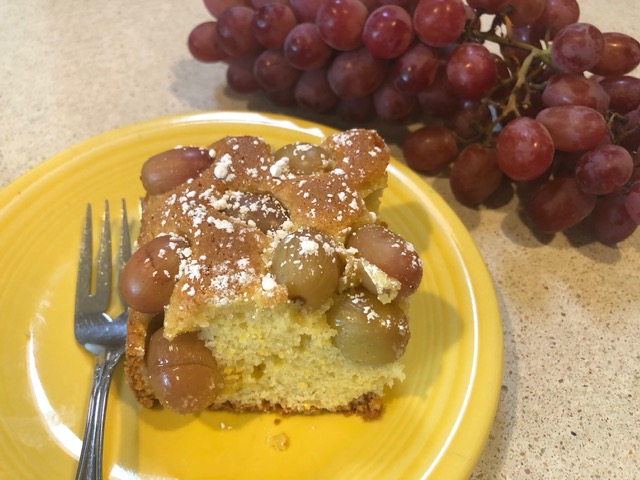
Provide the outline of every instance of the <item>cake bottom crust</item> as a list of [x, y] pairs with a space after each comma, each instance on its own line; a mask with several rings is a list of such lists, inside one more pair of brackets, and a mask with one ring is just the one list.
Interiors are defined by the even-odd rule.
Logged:
[[[130, 311], [124, 369], [126, 378], [138, 402], [146, 408], [152, 408], [159, 405], [146, 373], [145, 358], [149, 330], [153, 328], [152, 324], [155, 320], [153, 316], [134, 311]], [[240, 413], [247, 412], [264, 412], [279, 413], [285, 415], [302, 414], [309, 415], [325, 413], [340, 413], [346, 415], [357, 415], [366, 420], [376, 420], [382, 415], [383, 403], [381, 396], [373, 392], [364, 394], [345, 405], [340, 405], [330, 409], [311, 406], [304, 406], [300, 408], [293, 408], [285, 407], [279, 404], [263, 401], [258, 404], [248, 404], [229, 401], [211, 405], [208, 409], [212, 411], [228, 411]]]

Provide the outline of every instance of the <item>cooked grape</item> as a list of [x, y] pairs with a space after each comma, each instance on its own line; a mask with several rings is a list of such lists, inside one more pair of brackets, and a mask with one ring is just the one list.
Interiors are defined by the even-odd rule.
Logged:
[[453, 162], [457, 156], [458, 150], [455, 134], [449, 128], [434, 126], [427, 126], [419, 128], [408, 135], [405, 140], [403, 146], [403, 155], [408, 165], [414, 169], [424, 172], [434, 172]]
[[373, 57], [369, 51], [365, 48], [341, 53], [335, 57], [329, 68], [328, 75], [328, 80], [333, 90], [339, 98], [350, 99], [366, 96], [375, 92], [382, 84], [385, 78], [387, 71], [387, 61]]
[[591, 215], [591, 229], [596, 239], [602, 243], [612, 245], [620, 242], [624, 240], [634, 233], [638, 224], [630, 216], [625, 205], [625, 197], [623, 193], [619, 191], [599, 198]]
[[443, 46], [455, 41], [461, 34], [465, 26], [466, 14], [462, 0], [420, 0], [416, 7], [413, 16], [413, 24], [417, 35], [421, 41], [430, 46], [437, 47]]
[[599, 62], [602, 56], [604, 49], [604, 38], [599, 29], [592, 25], [587, 23], [573, 23], [563, 28], [556, 36], [551, 46], [551, 57], [556, 66], [565, 72], [570, 73], [581, 73], [589, 70]]
[[581, 190], [587, 193], [602, 195], [613, 193], [618, 190], [630, 179], [633, 169], [633, 161], [631, 156], [626, 149], [616, 145], [605, 145], [597, 147], [581, 156], [576, 166], [575, 175], [576, 181]]
[[332, 50], [322, 39], [317, 27], [314, 23], [302, 23], [293, 28], [286, 37], [284, 45], [284, 53], [287, 60], [291, 66], [301, 70], [314, 70], [322, 67], [328, 62], [332, 55]]
[[541, 186], [526, 203], [525, 210], [535, 227], [542, 232], [554, 233], [562, 231], [577, 224], [588, 216], [595, 207], [597, 196], [582, 192], [578, 187], [573, 177], [564, 177], [554, 179]]
[[227, 192], [226, 197], [226, 206], [221, 211], [231, 217], [236, 218], [256, 227], [264, 233], [274, 232], [281, 227], [283, 223], [289, 220], [289, 213], [285, 207], [276, 199], [270, 195], [247, 192]]
[[320, 146], [301, 142], [296, 142], [285, 145], [272, 154], [275, 162], [286, 160], [289, 172], [298, 175], [309, 175], [324, 171], [333, 166], [333, 161], [329, 152]]
[[594, 109], [588, 107], [572, 105], [562, 105], [564, 106], [549, 107], [543, 110], [536, 116], [536, 120], [545, 126], [553, 139], [553, 144], [558, 150], [572, 152], [589, 150], [599, 144], [603, 139], [607, 131], [607, 126], [604, 117]]
[[208, 150], [197, 147], [179, 147], [155, 155], [146, 160], [141, 169], [141, 182], [146, 192], [151, 195], [162, 194], [183, 183], [190, 179], [197, 177], [198, 175], [212, 164], [212, 159], [209, 154]]
[[[418, 255], [413, 246], [399, 235], [381, 225], [375, 224], [370, 224], [359, 228], [350, 236], [346, 243], [347, 248], [355, 248], [363, 259], [378, 267], [388, 275], [400, 281], [401, 287], [398, 293], [398, 298], [406, 297], [414, 292], [418, 287], [422, 278], [422, 264]], [[373, 293], [376, 293], [374, 288]]]
[[290, 31], [298, 23], [294, 13], [286, 4], [276, 3], [268, 3], [261, 7], [255, 14], [253, 19], [251, 31], [258, 42], [266, 48], [273, 49], [279, 49], [283, 47], [285, 39]]
[[355, 290], [346, 292], [338, 297], [327, 313], [327, 323], [338, 331], [332, 339], [333, 344], [341, 351], [344, 356], [354, 363], [366, 365], [381, 365], [395, 361], [401, 357], [404, 353], [410, 337], [409, 325], [405, 314], [395, 303], [383, 304], [371, 293], [363, 290]]
[[501, 170], [513, 180], [524, 181], [536, 179], [544, 173], [550, 166], [553, 160], [554, 150], [552, 137], [544, 126], [538, 121], [525, 117], [521, 117], [509, 123], [499, 133], [496, 145], [496, 158]]
[[484, 46], [473, 43], [466, 43], [457, 47], [450, 56], [446, 68], [447, 77], [457, 95], [462, 98], [476, 100], [485, 96], [494, 85], [497, 77], [497, 66], [491, 54]]
[[139, 247], [131, 256], [123, 268], [120, 278], [120, 292], [129, 306], [137, 311], [145, 313], [158, 313], [163, 311], [164, 307], [169, 301], [175, 285], [180, 263], [179, 250], [188, 247], [188, 243], [181, 238], [169, 235], [162, 235]]
[[198, 336], [196, 332], [189, 332], [181, 334], [170, 340], [164, 338], [164, 328], [161, 327], [150, 336], [146, 350], [145, 363], [149, 378], [150, 384], [157, 398], [164, 407], [180, 414], [198, 413], [213, 403], [222, 389], [224, 382], [222, 373], [212, 353]]
[[366, 48], [375, 56], [381, 58], [395, 58], [401, 55], [408, 47], [412, 41], [413, 35], [412, 19], [406, 10], [396, 5], [386, 5], [378, 8], [371, 13], [367, 19], [363, 31], [363, 41]]
[[326, 0], [318, 9], [315, 19], [316, 24], [321, 37], [329, 46], [337, 50], [346, 51], [353, 50], [361, 46], [363, 42], [362, 38], [362, 34], [368, 14], [366, 7], [358, 0]]
[[459, 202], [467, 206], [476, 206], [486, 201], [499, 187], [503, 178], [503, 174], [497, 163], [495, 149], [487, 148], [477, 144], [471, 144], [460, 153], [452, 166], [449, 179], [451, 191]]
[[299, 300], [311, 308], [318, 308], [328, 300], [336, 291], [341, 270], [334, 243], [330, 237], [318, 231], [310, 229], [301, 229], [285, 237], [276, 247], [273, 257], [271, 270], [277, 282], [287, 287], [289, 299]]

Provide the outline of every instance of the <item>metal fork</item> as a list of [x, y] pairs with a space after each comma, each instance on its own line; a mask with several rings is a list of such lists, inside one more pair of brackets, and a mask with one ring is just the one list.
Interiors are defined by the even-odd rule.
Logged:
[[[107, 403], [108, 392], [113, 371], [124, 351], [126, 338], [126, 324], [128, 316], [125, 301], [120, 297], [124, 311], [113, 320], [106, 312], [110, 304], [112, 279], [111, 233], [108, 202], [105, 202], [102, 230], [97, 260], [97, 271], [92, 292], [93, 259], [92, 248], [92, 222], [91, 205], [87, 206], [82, 236], [76, 291], [74, 330], [77, 342], [96, 356], [96, 360], [83, 441], [76, 477], [77, 480], [96, 480], [102, 478], [102, 455], [104, 431], [104, 421]], [[131, 253], [131, 244], [125, 203], [122, 199], [122, 222], [118, 260], [118, 275]]]

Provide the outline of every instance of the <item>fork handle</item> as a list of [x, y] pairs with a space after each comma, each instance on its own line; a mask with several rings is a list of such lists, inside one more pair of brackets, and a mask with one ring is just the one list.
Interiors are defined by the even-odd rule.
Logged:
[[102, 457], [104, 430], [104, 422], [111, 377], [118, 360], [123, 353], [121, 349], [116, 350], [106, 349], [97, 356], [94, 371], [94, 375], [82, 446], [75, 480], [102, 480]]

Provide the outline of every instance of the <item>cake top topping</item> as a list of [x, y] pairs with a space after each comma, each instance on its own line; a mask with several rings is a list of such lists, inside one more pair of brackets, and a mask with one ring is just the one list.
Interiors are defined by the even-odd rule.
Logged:
[[[147, 196], [139, 243], [145, 243], [160, 235], [170, 235], [186, 239], [189, 247], [176, 250], [180, 260], [180, 270], [165, 321], [165, 334], [169, 336], [196, 328], [189, 319], [197, 318], [198, 306], [212, 302], [222, 305], [251, 300], [267, 305], [287, 300], [287, 290], [271, 273], [271, 257], [278, 242], [297, 230], [310, 229], [336, 241], [341, 246], [348, 232], [375, 219], [375, 213], [367, 204], [370, 197], [375, 197], [386, 185], [386, 169], [389, 159], [388, 148], [375, 132], [368, 130], [351, 130], [327, 137], [319, 146], [299, 143], [288, 145], [273, 153], [262, 138], [248, 136], [226, 137], [199, 151], [200, 157], [205, 152], [210, 164], [205, 170], [200, 167], [190, 179], [159, 192], [157, 187]], [[301, 254], [312, 255], [321, 248], [317, 242], [300, 242]]]

